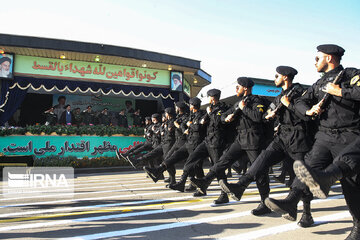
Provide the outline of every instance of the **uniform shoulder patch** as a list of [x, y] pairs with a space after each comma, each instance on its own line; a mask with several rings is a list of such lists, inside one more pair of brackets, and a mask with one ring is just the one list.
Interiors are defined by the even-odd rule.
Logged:
[[359, 80], [360, 79], [360, 75], [357, 75], [355, 76], [351, 79], [350, 84], [352, 86], [356, 84]]

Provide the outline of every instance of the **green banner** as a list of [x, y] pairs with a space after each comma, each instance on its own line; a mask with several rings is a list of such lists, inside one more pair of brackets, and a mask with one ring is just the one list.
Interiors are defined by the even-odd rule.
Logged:
[[141, 142], [146, 140], [142, 137], [121, 137], [114, 136], [110, 137], [88, 136], [8, 136], [4, 137], [0, 137], [0, 151], [5, 155], [34, 155], [37, 157], [52, 156], [50, 155], [59, 156], [74, 156], [81, 158], [86, 156], [90, 158], [103, 156], [116, 157], [115, 152], [118, 148], [120, 152], [124, 152]]
[[160, 70], [144, 68], [140, 68], [125, 66], [107, 64], [91, 62], [87, 62], [67, 60], [16, 55], [14, 68], [15, 75], [33, 76], [52, 77], [63, 79], [72, 79], [97, 80], [122, 83], [132, 85], [147, 85], [163, 87], [170, 87], [170, 72], [166, 70]]

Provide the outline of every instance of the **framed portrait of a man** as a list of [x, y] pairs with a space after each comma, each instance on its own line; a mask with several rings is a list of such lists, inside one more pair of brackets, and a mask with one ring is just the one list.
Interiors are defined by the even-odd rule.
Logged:
[[181, 92], [183, 89], [183, 72], [177, 71], [171, 71], [170, 78], [171, 76], [171, 89], [172, 91], [176, 91]]
[[12, 54], [0, 54], [0, 78], [5, 79], [13, 79], [14, 61], [14, 55]]

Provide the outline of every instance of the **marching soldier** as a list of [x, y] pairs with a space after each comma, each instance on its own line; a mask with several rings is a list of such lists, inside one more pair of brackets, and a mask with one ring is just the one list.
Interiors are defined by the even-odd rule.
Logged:
[[[310, 152], [305, 156], [305, 163], [312, 169], [321, 170], [325, 169], [332, 163], [334, 158], [348, 145], [352, 143], [358, 136], [360, 132], [359, 128], [360, 86], [359, 76], [360, 72], [358, 69], [350, 68], [344, 69], [340, 63], [342, 57], [345, 51], [342, 47], [331, 44], [317, 46], [318, 53], [315, 59], [315, 66], [318, 72], [325, 73], [322, 77], [308, 89], [306, 93], [296, 101], [295, 106], [296, 110], [303, 116], [318, 118], [319, 122], [319, 130], [315, 136], [315, 141]], [[288, 214], [296, 217], [297, 205], [308, 189], [305, 184], [301, 183], [296, 177], [288, 196], [284, 200], [266, 199], [266, 205], [272, 209], [283, 214]], [[349, 181], [344, 181], [340, 181], [344, 190], [344, 195], [347, 202], [352, 202], [358, 195], [346, 190], [354, 189]]]
[[[155, 168], [144, 167], [145, 172], [152, 178], [154, 182], [157, 182], [159, 177], [165, 170], [184, 159], [188, 158], [188, 157], [196, 148], [203, 140], [205, 135], [205, 127], [200, 122], [204, 114], [204, 111], [200, 110], [201, 100], [197, 97], [189, 99], [191, 113], [188, 120], [182, 124], [183, 130], [187, 137], [186, 143], [171, 155], [164, 159], [163, 163], [161, 163], [159, 167]], [[169, 188], [183, 192], [185, 191], [185, 184], [188, 176], [192, 177], [195, 175], [195, 171], [189, 172], [184, 172], [179, 182], [175, 184], [170, 184]], [[201, 166], [197, 166], [199, 168], [203, 169]]]
[[138, 144], [126, 152], [124, 153], [116, 152], [118, 159], [120, 159], [120, 157], [124, 158], [127, 162], [127, 159], [126, 159], [128, 156], [135, 155], [144, 151], [148, 151], [152, 149], [152, 133], [151, 129], [152, 125], [151, 117], [146, 117], [145, 119], [145, 123], [144, 134], [145, 142]]
[[[239, 201], [248, 185], [255, 179], [263, 179], [266, 181], [261, 190], [259, 187], [262, 202], [257, 210], [253, 210], [253, 215], [260, 215], [271, 212], [264, 204], [264, 200], [268, 197], [269, 191], [269, 178], [264, 176], [268, 175], [268, 169], [272, 166], [282, 161], [288, 161], [291, 166], [295, 160], [303, 159], [305, 155], [310, 149], [310, 143], [306, 136], [306, 128], [305, 123], [306, 117], [301, 117], [294, 107], [295, 100], [303, 94], [304, 90], [301, 85], [293, 82], [294, 76], [298, 73], [296, 69], [288, 66], [280, 66], [276, 68], [275, 85], [282, 88], [281, 94], [276, 97], [265, 115], [266, 120], [275, 119], [275, 124], [278, 130], [273, 140], [269, 145], [257, 158], [249, 169], [246, 174], [241, 177], [238, 183], [234, 184], [229, 184], [225, 181], [221, 181], [220, 184], [223, 190], [228, 193], [231, 193], [234, 198]], [[313, 224], [313, 220], [310, 213], [310, 199], [304, 199], [304, 213], [299, 223], [302, 227], [307, 227]]]
[[[261, 98], [255, 95], [252, 95], [252, 87], [254, 86], [254, 82], [250, 79], [246, 77], [241, 77], [237, 79], [236, 94], [240, 99], [234, 106], [220, 116], [223, 122], [228, 123], [235, 121], [237, 124], [237, 136], [235, 141], [210, 170], [208, 174], [202, 179], [194, 179], [190, 181], [197, 186], [201, 192], [205, 193], [212, 180], [216, 177], [221, 181], [226, 181], [225, 170], [238, 160], [241, 155], [246, 154], [252, 163], [257, 158], [262, 148], [262, 140], [264, 135], [263, 128], [262, 118], [265, 108], [264, 104]], [[265, 187], [268, 182], [268, 175], [266, 174], [257, 179], [257, 185], [263, 201], [269, 194], [269, 189]], [[270, 210], [262, 203], [257, 209], [253, 210], [253, 214], [260, 215], [270, 212]], [[219, 199], [214, 203], [225, 203], [229, 201], [228, 198], [227, 193], [223, 190]]]

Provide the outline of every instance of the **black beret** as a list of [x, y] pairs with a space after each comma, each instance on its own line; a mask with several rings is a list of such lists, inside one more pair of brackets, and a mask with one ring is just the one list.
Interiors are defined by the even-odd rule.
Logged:
[[325, 44], [317, 46], [317, 50], [326, 54], [338, 56], [340, 57], [344, 55], [345, 50], [341, 47], [337, 45], [333, 44]]
[[279, 66], [276, 68], [276, 72], [282, 75], [287, 76], [295, 76], [298, 72], [297, 70], [289, 66]]
[[210, 89], [209, 91], [208, 89], [207, 95], [211, 97], [216, 96], [220, 97], [221, 91], [218, 89]]
[[7, 61], [11, 64], [12, 61], [11, 60], [9, 57], [4, 57], [0, 59], [0, 64], [1, 64], [6, 61]]
[[238, 84], [244, 87], [245, 87], [249, 88], [254, 86], [254, 82], [249, 78], [245, 77], [239, 77], [237, 80]]
[[175, 79], [181, 80], [180, 75], [177, 74], [173, 74], [172, 78]]
[[164, 112], [165, 110], [165, 113], [171, 114], [169, 115], [174, 115], [175, 113], [175, 112], [174, 108], [170, 107], [166, 108], [165, 108]]
[[156, 113], [152, 114], [151, 118], [154, 118], [159, 119], [160, 118], [160, 114]]
[[178, 103], [177, 101], [175, 105], [179, 108], [184, 109], [186, 106], [185, 102], [179, 101]]
[[200, 105], [201, 104], [201, 100], [199, 98], [195, 97], [193, 99], [192, 97], [189, 101], [189, 105], [190, 104], [194, 106]]

